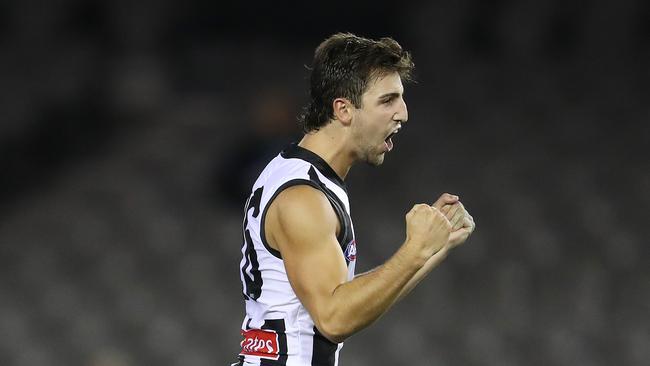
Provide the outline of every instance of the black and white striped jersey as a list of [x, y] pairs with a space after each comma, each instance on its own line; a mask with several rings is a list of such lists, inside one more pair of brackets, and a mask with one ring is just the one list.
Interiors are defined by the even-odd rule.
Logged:
[[295, 185], [309, 185], [323, 192], [329, 200], [340, 221], [340, 231], [337, 238], [348, 265], [348, 280], [353, 280], [356, 257], [356, 246], [345, 184], [329, 165], [318, 155], [293, 143], [285, 149], [268, 164], [254, 184], [251, 195], [246, 202], [243, 225], [244, 238], [240, 271], [246, 307], [246, 315], [242, 324], [242, 350], [239, 356], [239, 365], [325, 366], [338, 365], [338, 354], [343, 344], [332, 343], [320, 334], [306, 309], [301, 303], [290, 285], [280, 252], [270, 247], [265, 239], [264, 222], [267, 208], [282, 190]]

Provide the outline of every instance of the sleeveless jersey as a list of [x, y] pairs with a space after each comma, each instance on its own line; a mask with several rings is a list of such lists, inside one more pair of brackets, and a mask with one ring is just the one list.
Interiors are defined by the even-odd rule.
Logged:
[[356, 246], [345, 184], [329, 165], [318, 155], [293, 143], [285, 149], [268, 164], [253, 185], [252, 192], [246, 203], [243, 224], [244, 238], [240, 271], [246, 308], [246, 315], [242, 324], [242, 348], [237, 365], [312, 366], [338, 366], [338, 355], [342, 345], [330, 342], [316, 328], [312, 319], [290, 285], [280, 252], [270, 247], [266, 241], [264, 226], [267, 209], [280, 192], [289, 187], [297, 185], [308, 185], [325, 193], [340, 222], [340, 231], [337, 238], [348, 267], [348, 280], [353, 280], [356, 257]]

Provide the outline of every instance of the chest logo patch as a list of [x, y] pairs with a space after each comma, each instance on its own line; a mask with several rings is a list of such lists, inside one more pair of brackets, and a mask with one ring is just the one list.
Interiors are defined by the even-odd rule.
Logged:
[[351, 262], [356, 260], [357, 251], [356, 246], [356, 242], [354, 238], [346, 247], [345, 252], [344, 250], [344, 255], [347, 260]]

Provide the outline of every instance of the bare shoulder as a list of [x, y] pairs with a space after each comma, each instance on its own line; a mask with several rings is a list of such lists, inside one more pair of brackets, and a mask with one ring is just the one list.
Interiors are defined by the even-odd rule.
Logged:
[[268, 209], [265, 224], [265, 230], [270, 246], [282, 252], [283, 246], [293, 246], [297, 244], [314, 242], [313, 238], [335, 237], [339, 223], [336, 215], [329, 201], [323, 192], [309, 185], [297, 185], [285, 189], [274, 199]]
[[319, 329], [324, 329], [323, 322], [324, 315], [329, 311], [333, 293], [338, 286], [347, 281], [348, 270], [344, 255], [337, 240], [338, 218], [325, 194], [316, 188], [308, 185], [297, 185], [280, 192], [269, 207], [265, 224], [267, 243], [280, 251], [288, 279], [294, 292], [307, 309]]

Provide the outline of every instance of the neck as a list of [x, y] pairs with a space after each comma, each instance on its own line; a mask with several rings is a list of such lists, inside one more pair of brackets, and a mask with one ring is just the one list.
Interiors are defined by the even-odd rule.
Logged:
[[309, 133], [305, 135], [298, 145], [313, 152], [321, 157], [337, 174], [344, 181], [351, 167], [355, 163], [354, 155], [347, 144], [344, 136], [337, 135], [328, 125], [315, 132]]

